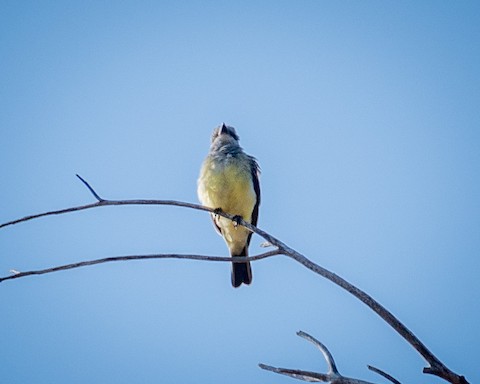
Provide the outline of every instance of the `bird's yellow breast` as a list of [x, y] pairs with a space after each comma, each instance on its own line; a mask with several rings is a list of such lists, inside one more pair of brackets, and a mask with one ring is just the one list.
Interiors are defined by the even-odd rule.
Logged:
[[224, 163], [219, 163], [207, 158], [203, 166], [199, 180], [198, 193], [201, 203], [211, 208], [220, 208], [224, 211], [234, 215], [240, 215], [247, 221], [251, 221], [251, 215], [256, 202], [256, 195], [253, 186], [251, 171], [244, 166], [245, 165], [236, 159], [232, 159], [228, 162]]

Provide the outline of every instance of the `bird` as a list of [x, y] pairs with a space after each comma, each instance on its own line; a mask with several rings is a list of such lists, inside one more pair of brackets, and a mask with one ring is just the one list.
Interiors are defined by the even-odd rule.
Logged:
[[[248, 257], [248, 249], [253, 232], [243, 226], [239, 225], [237, 221], [228, 219], [215, 213], [221, 211], [239, 217], [255, 226], [257, 225], [261, 197], [259, 180], [260, 168], [256, 159], [244, 152], [239, 143], [239, 138], [234, 127], [228, 126], [224, 123], [214, 129], [211, 138], [210, 150], [201, 167], [197, 188], [198, 197], [202, 205], [215, 210], [211, 215], [214, 226], [218, 233], [224, 238], [231, 257]], [[244, 284], [249, 285], [252, 281], [252, 274], [250, 262], [243, 262], [239, 263], [232, 263], [231, 280], [232, 286], [236, 288]]]

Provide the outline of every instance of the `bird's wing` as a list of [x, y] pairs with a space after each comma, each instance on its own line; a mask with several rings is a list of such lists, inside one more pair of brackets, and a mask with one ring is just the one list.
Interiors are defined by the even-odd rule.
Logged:
[[[252, 180], [254, 189], [256, 196], [256, 202], [252, 212], [252, 216], [251, 223], [252, 225], [256, 226], [258, 221], [259, 207], [261, 199], [260, 185], [259, 180], [259, 176], [260, 170], [258, 165], [255, 159], [253, 159], [251, 170]], [[249, 245], [251, 237], [253, 233], [251, 231], [247, 239], [247, 245]]]

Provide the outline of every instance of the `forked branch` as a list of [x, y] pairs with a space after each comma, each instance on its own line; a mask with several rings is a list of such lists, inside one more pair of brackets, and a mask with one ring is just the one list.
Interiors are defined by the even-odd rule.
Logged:
[[[369, 295], [332, 272], [318, 265], [273, 236], [247, 222], [225, 212], [218, 212], [201, 205], [171, 200], [108, 200], [101, 197], [95, 191], [84, 179], [77, 175], [96, 199], [95, 203], [32, 215], [0, 224], [0, 229], [9, 226], [46, 216], [56, 215], [105, 206], [130, 205], [167, 205], [184, 207], [214, 213], [235, 221], [263, 238], [276, 248], [275, 255], [283, 254], [293, 259], [307, 268], [325, 278], [344, 289], [359, 299], [376, 313], [396, 331], [425, 359], [429, 366], [425, 367], [422, 372], [438, 376], [453, 384], [469, 384], [464, 376], [459, 375], [450, 370], [402, 323], [389, 311]], [[52, 268], [48, 270], [23, 272], [2, 278], [0, 281], [29, 275], [47, 273], [59, 270], [70, 269], [78, 267], [112, 261], [120, 261], [120, 258], [107, 258]], [[176, 258], [193, 259], [199, 259], [197, 255], [176, 255]], [[153, 258], [148, 256], [133, 256], [128, 259]], [[270, 252], [268, 256], [258, 255], [259, 258], [273, 256]], [[213, 261], [226, 261], [226, 259], [217, 258]], [[165, 256], [156, 255], [156, 258], [165, 258]], [[229, 262], [234, 261], [228, 257]]]
[[311, 342], [319, 348], [323, 355], [327, 364], [328, 369], [327, 373], [322, 373], [307, 371], [283, 368], [278, 368], [263, 364], [259, 364], [260, 368], [273, 372], [308, 382], [325, 382], [333, 384], [373, 384], [369, 382], [344, 376], [339, 373], [332, 355], [326, 346], [312, 336], [300, 330], [297, 335]]

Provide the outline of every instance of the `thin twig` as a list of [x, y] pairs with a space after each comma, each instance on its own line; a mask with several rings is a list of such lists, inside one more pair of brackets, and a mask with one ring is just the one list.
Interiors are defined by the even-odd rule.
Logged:
[[326, 361], [328, 368], [328, 373], [333, 374], [339, 374], [333, 357], [330, 352], [325, 345], [321, 343], [321, 342], [305, 332], [301, 331], [298, 331], [297, 334], [298, 336], [302, 337], [311, 342], [320, 349]]
[[16, 271], [11, 275], [3, 277], [0, 277], [0, 283], [6, 280], [11, 280], [33, 275], [39, 275], [94, 265], [111, 262], [138, 260], [165, 259], [183, 259], [203, 261], [231, 262], [236, 263], [242, 263], [246, 261], [255, 261], [281, 254], [277, 249], [257, 255], [248, 257], [222, 257], [187, 254], [163, 254], [141, 255], [134, 255], [110, 257], [74, 263], [38, 270], [34, 270], [22, 272]]
[[367, 365], [368, 369], [382, 376], [390, 381], [395, 384], [401, 384], [400, 381], [399, 381], [392, 376], [385, 372], [373, 366]]
[[51, 211], [34, 215], [27, 216], [23, 218], [0, 224], [0, 229], [7, 226], [12, 225], [42, 217], [61, 214], [88, 209], [104, 206], [129, 205], [168, 205], [184, 207], [208, 212], [216, 214], [237, 222], [263, 238], [278, 249], [279, 252], [293, 259], [312, 271], [331, 281], [359, 299], [375, 312], [406, 340], [425, 359], [429, 366], [424, 368], [423, 372], [440, 377], [453, 384], [469, 384], [464, 376], [460, 376], [449, 369], [403, 324], [394, 315], [368, 294], [351, 284], [341, 277], [318, 265], [276, 238], [264, 231], [243, 220], [224, 212], [218, 212], [210, 208], [195, 204], [171, 200], [108, 200], [101, 198], [85, 180], [79, 177], [98, 201], [96, 203], [79, 206], [55, 211]]

